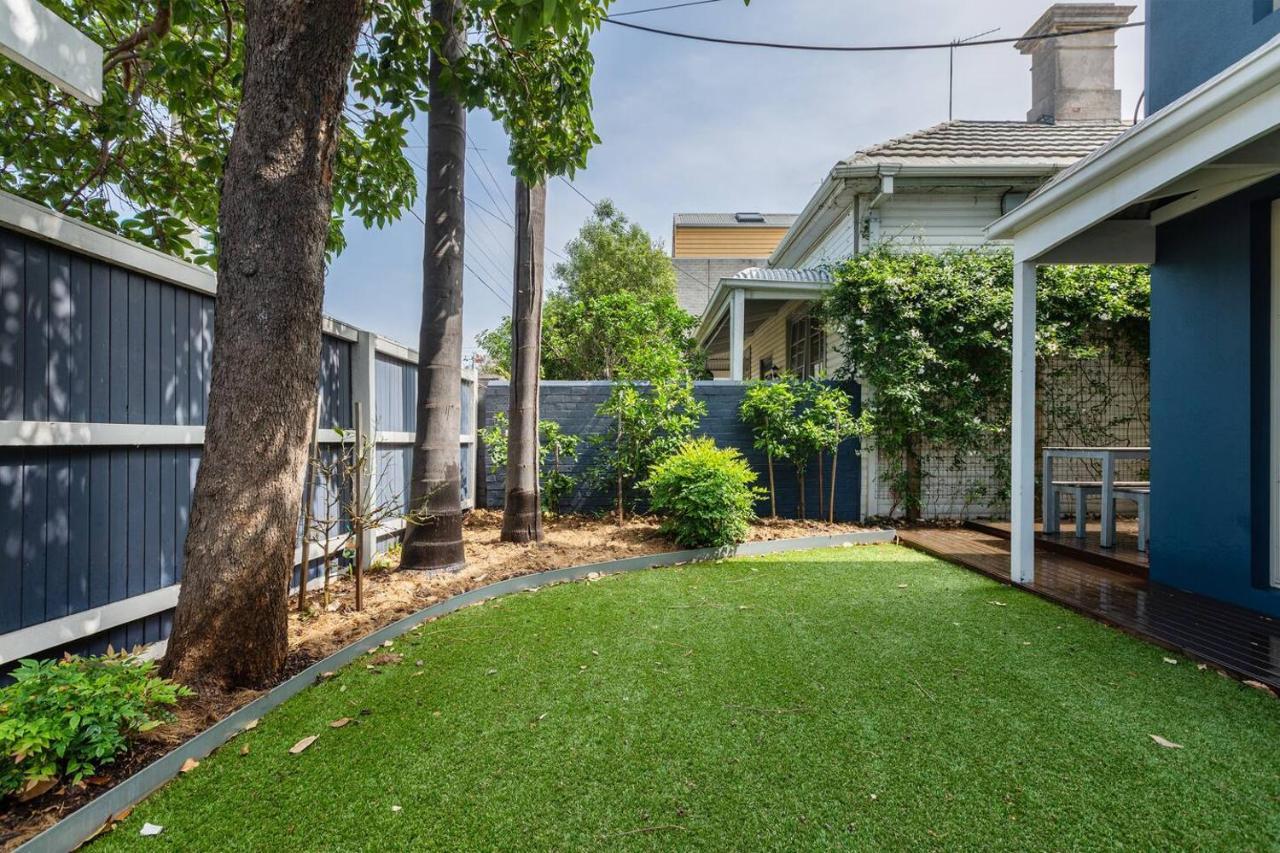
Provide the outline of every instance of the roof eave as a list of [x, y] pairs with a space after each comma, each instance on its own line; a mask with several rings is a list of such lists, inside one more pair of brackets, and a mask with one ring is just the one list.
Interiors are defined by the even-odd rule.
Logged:
[[1212, 122], [1254, 96], [1280, 84], [1280, 36], [1276, 36], [1250, 54], [1124, 133], [1105, 151], [1056, 183], [1051, 183], [1019, 207], [992, 223], [986, 230], [988, 239], [1008, 239], [1154, 154], [1171, 146], [1185, 135]]

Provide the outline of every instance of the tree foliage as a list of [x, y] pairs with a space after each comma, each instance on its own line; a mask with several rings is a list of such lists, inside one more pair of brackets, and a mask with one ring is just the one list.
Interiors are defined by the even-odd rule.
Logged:
[[[539, 439], [538, 450], [541, 494], [543, 510], [548, 513], [558, 513], [564, 499], [571, 495], [577, 481], [573, 476], [564, 470], [564, 466], [577, 458], [581, 440], [580, 436], [565, 432], [557, 421], [542, 419], [538, 421]], [[485, 447], [489, 464], [495, 469], [506, 469], [508, 461], [508, 440], [509, 420], [506, 412], [496, 412], [491, 425], [480, 430], [480, 438]]]
[[[562, 286], [548, 296], [543, 312], [542, 369], [543, 379], [646, 379], [674, 375], [686, 369], [701, 374], [702, 359], [692, 335], [698, 320], [678, 306], [675, 296], [675, 271], [664, 249], [637, 224], [632, 223], [607, 200], [600, 203], [565, 251], [567, 260], [555, 267], [554, 274]], [[481, 333], [476, 339], [488, 367], [503, 375], [510, 374], [510, 318], [504, 318], [497, 328]]]
[[733, 448], [716, 448], [713, 438], [703, 437], [687, 441], [674, 453], [654, 465], [644, 485], [650, 495], [650, 508], [663, 518], [661, 529], [683, 547], [723, 547], [743, 542], [755, 516], [754, 505], [761, 492], [755, 485], [757, 476], [740, 452]]
[[[0, 188], [161, 250], [211, 265], [215, 264], [220, 178], [241, 100], [244, 8], [232, 0], [156, 0], [152, 4], [113, 0], [43, 0], [46, 6], [104, 47], [104, 97], [101, 106], [88, 106], [14, 63], [0, 63], [0, 97], [10, 118], [0, 128]], [[608, 7], [608, 0], [472, 0], [467, 27], [475, 34], [465, 62], [448, 77], [469, 107], [490, 109], [511, 135], [513, 171], [533, 178], [580, 169], [597, 137], [591, 119], [590, 81], [593, 65], [587, 42]], [[367, 16], [358, 44], [339, 138], [329, 250], [337, 253], [343, 246], [342, 224], [352, 217], [368, 228], [399, 219], [420, 194], [408, 125], [426, 108], [428, 56], [440, 35], [422, 11], [422, 0], [366, 0]]]
[[[1002, 250], [956, 250], [937, 254], [878, 250], [847, 260], [834, 269], [835, 281], [824, 302], [825, 321], [836, 330], [846, 376], [866, 383], [872, 392], [863, 409], [864, 427], [880, 451], [893, 461], [887, 478], [901, 505], [919, 507], [919, 484], [908, 463], [925, 445], [944, 446], [959, 455], [1008, 443], [1012, 355], [1012, 254]], [[1147, 268], [1128, 266], [1041, 267], [1038, 283], [1037, 356], [1095, 359], [1103, 350], [1125, 348], [1145, 358], [1148, 348], [1150, 283]]]

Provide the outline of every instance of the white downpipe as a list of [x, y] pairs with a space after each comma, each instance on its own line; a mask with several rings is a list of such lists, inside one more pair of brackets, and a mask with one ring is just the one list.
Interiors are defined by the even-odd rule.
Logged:
[[1014, 267], [1012, 429], [1011, 474], [1011, 578], [1014, 583], [1031, 584], [1034, 580], [1035, 422], [1036, 263], [1018, 260]]

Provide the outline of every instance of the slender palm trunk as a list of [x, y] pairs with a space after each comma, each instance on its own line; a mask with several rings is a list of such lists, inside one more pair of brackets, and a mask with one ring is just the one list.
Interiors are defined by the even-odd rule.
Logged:
[[542, 541], [543, 533], [540, 499], [538, 429], [541, 325], [545, 231], [546, 184], [530, 186], [520, 179], [516, 181], [516, 257], [513, 296], [511, 387], [509, 409], [508, 456], [503, 522], [501, 541], [522, 543]]
[[263, 686], [280, 677], [286, 660], [288, 596], [320, 354], [325, 250], [332, 209], [332, 180], [346, 85], [366, 4], [349, 0], [294, 0], [288, 3], [246, 0], [243, 95], [222, 179], [219, 215], [219, 274], [211, 382], [204, 447], [185, 544], [185, 571], [163, 670], [183, 682], [227, 686]]
[[429, 74], [428, 148], [422, 318], [419, 343], [417, 422], [412, 465], [411, 518], [405, 532], [401, 567], [406, 569], [455, 570], [463, 566], [460, 453], [462, 329], [464, 214], [463, 190], [466, 143], [466, 113], [455, 84], [441, 78], [447, 67], [457, 64], [466, 50], [462, 0], [431, 0], [430, 15], [442, 30], [442, 46], [431, 54]]

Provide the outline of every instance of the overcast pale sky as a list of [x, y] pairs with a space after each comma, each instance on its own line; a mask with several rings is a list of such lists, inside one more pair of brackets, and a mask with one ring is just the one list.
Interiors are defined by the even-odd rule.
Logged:
[[[698, 211], [799, 212], [835, 162], [862, 147], [947, 120], [947, 52], [821, 54], [704, 44], [606, 26], [593, 40], [595, 122], [602, 141], [573, 183], [589, 199], [609, 198], [669, 248], [672, 213]], [[1020, 36], [1052, 0], [790, 0], [721, 0], [710, 4], [626, 17], [631, 22], [707, 35], [820, 44], [893, 44], [948, 41], [999, 28], [992, 38]], [[335, 317], [416, 347], [420, 313], [422, 225], [410, 215], [381, 231], [348, 226], [348, 249], [335, 261], [328, 277], [326, 311]], [[509, 222], [512, 186], [504, 134], [484, 113], [471, 113], [468, 134], [477, 150], [469, 153], [466, 259], [464, 345], [469, 356], [477, 334], [509, 312], [513, 234], [493, 213]], [[1010, 44], [959, 49], [955, 55], [955, 118], [1022, 120], [1030, 104], [1030, 62]], [[590, 213], [590, 205], [562, 181], [554, 180], [548, 190], [547, 246], [559, 252]], [[1124, 114], [1131, 117], [1142, 88], [1143, 40], [1141, 27], [1118, 32], [1117, 85], [1123, 90]], [[614, 0], [613, 13], [666, 5], [677, 0]], [[411, 132], [411, 159], [425, 163], [423, 138]], [[491, 186], [486, 164], [503, 192]], [[549, 257], [547, 288], [553, 286]]]

